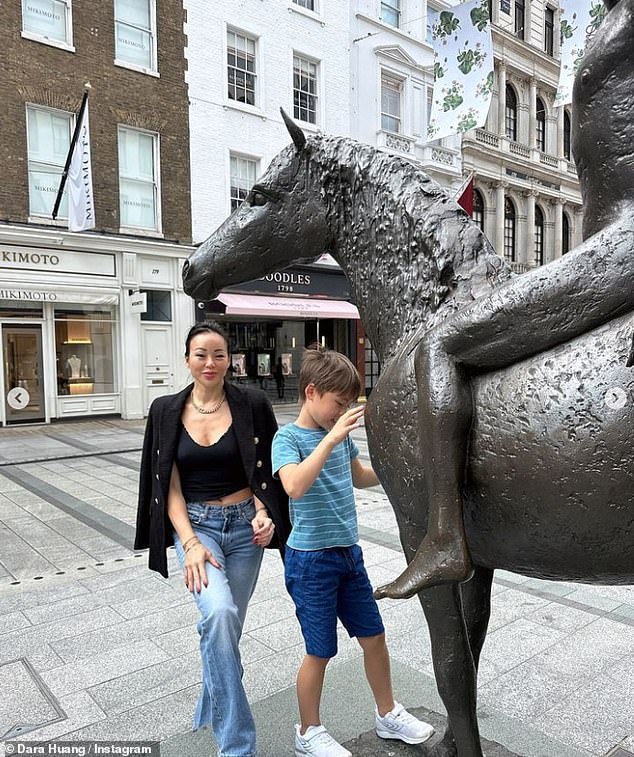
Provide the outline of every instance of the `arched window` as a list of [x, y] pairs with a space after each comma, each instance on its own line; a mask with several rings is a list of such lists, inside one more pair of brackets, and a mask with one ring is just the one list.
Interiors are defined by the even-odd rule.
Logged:
[[536, 204], [535, 209], [534, 247], [534, 262], [535, 266], [541, 266], [544, 262], [544, 218], [543, 213], [540, 207]]
[[564, 109], [563, 124], [563, 149], [564, 157], [571, 161], [571, 119], [568, 111]]
[[546, 152], [546, 112], [543, 100], [537, 96], [536, 101], [536, 147], [542, 152]]
[[484, 231], [484, 204], [482, 194], [478, 189], [474, 189], [473, 194], [473, 203], [472, 218], [482, 231]]
[[506, 89], [505, 125], [505, 130], [507, 138], [512, 141], [517, 141], [517, 98], [514, 90], [512, 86], [507, 84]]
[[516, 214], [513, 202], [507, 196], [504, 203], [504, 257], [507, 262], [515, 262], [516, 238]]
[[566, 254], [570, 249], [570, 224], [568, 216], [564, 211], [562, 217], [562, 254]]

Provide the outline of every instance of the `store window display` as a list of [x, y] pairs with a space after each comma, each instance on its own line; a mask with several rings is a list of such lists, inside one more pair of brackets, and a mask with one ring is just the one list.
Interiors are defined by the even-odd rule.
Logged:
[[90, 308], [78, 307], [55, 308], [55, 327], [58, 395], [73, 395], [114, 393], [113, 334], [114, 319], [111, 307], [105, 306], [90, 306]]

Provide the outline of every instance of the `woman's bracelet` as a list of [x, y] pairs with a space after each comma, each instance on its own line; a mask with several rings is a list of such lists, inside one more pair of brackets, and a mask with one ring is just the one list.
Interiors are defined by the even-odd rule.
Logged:
[[201, 541], [197, 540], [185, 549], [184, 550], [184, 551], [186, 555], [189, 551], [198, 546], [202, 546]]
[[199, 540], [198, 539], [197, 535], [194, 534], [194, 535], [184, 542], [183, 542], [182, 546], [184, 550], [185, 549], [189, 543], [195, 540]]
[[264, 512], [267, 513], [267, 511], [266, 507], [262, 507], [260, 508], [256, 508], [256, 513], [260, 512]]

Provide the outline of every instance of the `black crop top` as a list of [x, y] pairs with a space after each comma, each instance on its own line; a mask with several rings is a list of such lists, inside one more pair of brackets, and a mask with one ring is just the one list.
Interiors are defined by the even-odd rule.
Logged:
[[186, 502], [201, 502], [219, 499], [249, 486], [241, 458], [236, 435], [232, 425], [216, 443], [209, 446], [200, 445], [192, 439], [182, 423], [175, 458], [180, 478], [182, 492]]

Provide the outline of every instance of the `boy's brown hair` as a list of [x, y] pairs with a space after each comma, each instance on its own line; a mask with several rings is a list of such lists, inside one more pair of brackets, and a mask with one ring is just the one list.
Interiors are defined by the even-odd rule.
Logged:
[[307, 348], [304, 352], [299, 374], [299, 398], [302, 404], [305, 400], [305, 391], [307, 386], [312, 383], [320, 395], [333, 392], [354, 401], [359, 395], [361, 387], [359, 372], [353, 364], [344, 354], [315, 345]]

